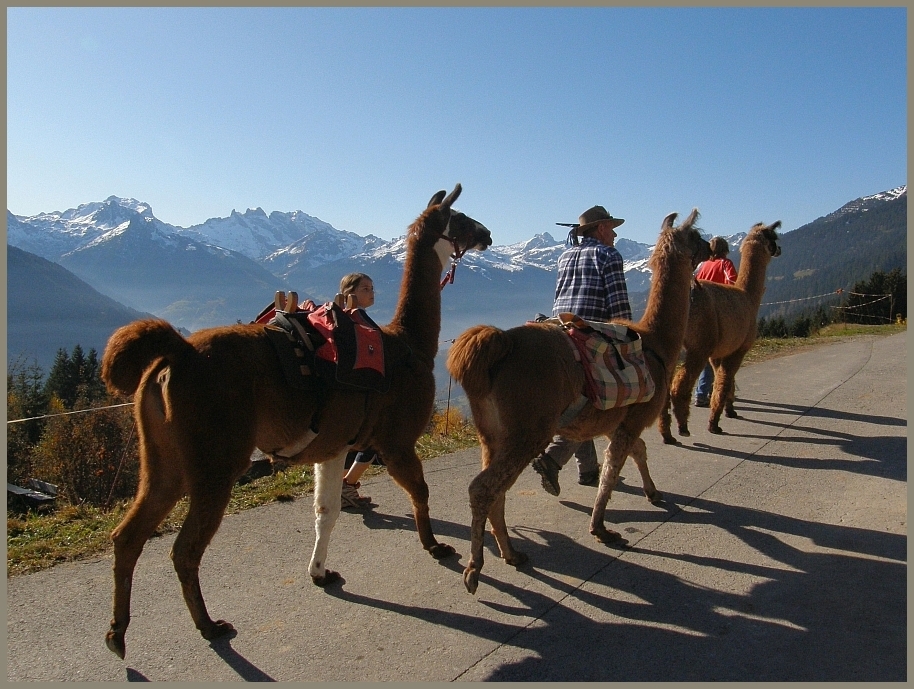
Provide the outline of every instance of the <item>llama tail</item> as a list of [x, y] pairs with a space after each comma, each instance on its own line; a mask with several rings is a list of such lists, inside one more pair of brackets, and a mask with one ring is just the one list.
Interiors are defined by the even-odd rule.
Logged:
[[512, 347], [512, 341], [506, 332], [493, 326], [478, 325], [469, 329], [458, 337], [449, 352], [446, 364], [449, 372], [471, 397], [483, 397], [491, 390], [491, 370], [500, 361], [510, 354]]
[[163, 357], [169, 360], [195, 351], [191, 344], [166, 321], [158, 319], [147, 319], [136, 321], [120, 328], [111, 335], [106, 346], [101, 363], [101, 376], [109, 391], [114, 394], [119, 393], [127, 395], [133, 394], [139, 386], [143, 374], [153, 362]]

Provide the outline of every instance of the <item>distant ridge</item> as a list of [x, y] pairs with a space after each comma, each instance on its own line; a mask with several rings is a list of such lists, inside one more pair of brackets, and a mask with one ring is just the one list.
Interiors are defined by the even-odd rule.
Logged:
[[9, 361], [20, 359], [25, 363], [36, 361], [47, 373], [59, 348], [69, 351], [78, 343], [87, 353], [93, 347], [100, 355], [109, 336], [116, 328], [150, 314], [129, 308], [102, 294], [61, 266], [38, 256], [8, 245], [7, 251], [7, 348]]
[[[405, 254], [403, 237], [390, 241], [340, 230], [301, 211], [267, 213], [259, 208], [212, 219], [191, 228], [179, 228], [156, 219], [149, 203], [111, 196], [104, 201], [30, 217], [7, 215], [8, 243], [60, 264], [101, 293], [132, 309], [156, 314], [187, 330], [251, 320], [278, 290], [296, 290], [302, 298], [311, 297], [320, 302], [332, 299], [344, 274], [355, 271], [368, 273], [374, 279], [377, 299], [371, 315], [381, 324], [389, 321], [397, 299]], [[760, 315], [785, 314], [838, 301], [825, 299], [807, 300], [868, 278], [874, 270], [906, 269], [906, 185], [850, 201], [837, 210], [795, 230], [781, 232], [783, 255], [770, 263]], [[458, 267], [455, 283], [442, 292], [442, 353], [447, 342], [468, 327], [481, 322], [508, 328], [551, 310], [557, 260], [566, 245], [546, 231], [524, 241], [467, 254]], [[653, 246], [619, 238], [616, 244], [625, 262], [626, 280], [636, 320], [642, 314], [652, 275], [648, 263]], [[19, 299], [16, 290], [29, 290], [43, 283], [41, 277], [10, 285], [10, 300]], [[745, 231], [727, 237], [736, 264]], [[36, 327], [19, 323], [22, 313], [10, 313], [9, 328]], [[49, 338], [62, 334], [48, 322]]]

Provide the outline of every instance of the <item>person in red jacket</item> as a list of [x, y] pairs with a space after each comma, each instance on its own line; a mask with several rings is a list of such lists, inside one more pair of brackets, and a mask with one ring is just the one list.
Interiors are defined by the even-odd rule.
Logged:
[[[711, 239], [710, 243], [711, 258], [701, 263], [695, 276], [696, 279], [709, 281], [724, 284], [732, 284], [736, 282], [737, 276], [737, 271], [733, 263], [727, 256], [729, 252], [729, 246], [725, 238], [717, 236]], [[698, 380], [695, 393], [695, 407], [709, 407], [714, 378], [714, 372], [709, 360], [705, 366]]]

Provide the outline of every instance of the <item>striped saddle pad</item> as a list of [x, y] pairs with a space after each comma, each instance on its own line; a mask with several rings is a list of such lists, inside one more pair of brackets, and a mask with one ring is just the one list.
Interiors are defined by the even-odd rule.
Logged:
[[624, 325], [614, 323], [586, 321], [570, 313], [561, 313], [558, 317], [548, 320], [559, 323], [568, 335], [578, 360], [582, 363], [585, 375], [585, 394], [598, 409], [604, 410], [647, 401], [653, 397], [656, 386], [647, 366], [641, 339], [638, 333]]

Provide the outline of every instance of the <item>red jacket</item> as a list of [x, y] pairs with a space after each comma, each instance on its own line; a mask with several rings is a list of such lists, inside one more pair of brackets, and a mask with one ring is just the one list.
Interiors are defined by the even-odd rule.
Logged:
[[737, 278], [737, 272], [734, 265], [730, 259], [726, 258], [713, 258], [704, 262], [700, 265], [695, 277], [700, 280], [705, 280], [718, 283], [727, 284], [734, 284]]

